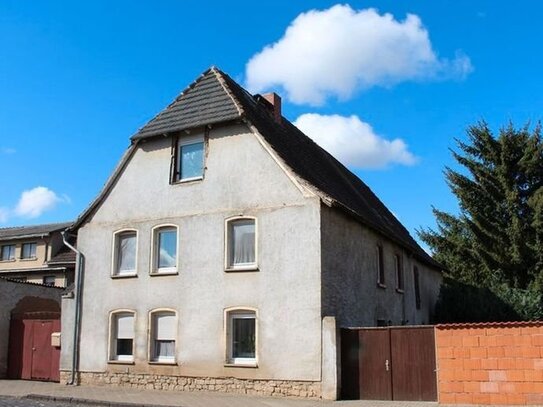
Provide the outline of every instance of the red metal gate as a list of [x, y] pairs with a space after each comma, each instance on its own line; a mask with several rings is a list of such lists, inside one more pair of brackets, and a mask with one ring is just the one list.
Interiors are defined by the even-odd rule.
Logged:
[[59, 365], [60, 353], [60, 348], [52, 346], [51, 339], [52, 332], [60, 332], [60, 319], [12, 319], [10, 325], [8, 368], [8, 377], [12, 379], [40, 380], [45, 381], [60, 381]]
[[341, 330], [341, 394], [343, 399], [390, 400], [407, 401], [437, 401], [437, 391], [434, 328], [430, 326], [418, 327], [360, 328]]

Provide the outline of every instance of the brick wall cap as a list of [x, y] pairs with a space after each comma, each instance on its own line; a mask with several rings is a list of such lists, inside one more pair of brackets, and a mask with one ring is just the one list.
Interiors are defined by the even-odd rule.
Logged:
[[504, 328], [527, 327], [543, 327], [543, 321], [535, 321], [522, 321], [500, 322], [491, 322], [469, 323], [461, 323], [439, 324], [435, 325], [436, 329], [444, 330], [449, 329], [481, 328]]

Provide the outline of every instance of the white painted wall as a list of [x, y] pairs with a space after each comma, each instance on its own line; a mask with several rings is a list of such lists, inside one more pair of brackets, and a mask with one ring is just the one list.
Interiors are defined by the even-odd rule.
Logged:
[[[242, 378], [305, 380], [320, 380], [321, 370], [320, 204], [316, 197], [305, 197], [244, 125], [232, 125], [211, 130], [207, 150], [205, 180], [185, 184], [169, 185], [170, 139], [165, 138], [147, 142], [138, 149], [108, 197], [89, 221], [78, 232], [78, 247], [85, 256], [85, 269], [81, 343], [80, 371], [124, 371], [195, 376], [230, 376]], [[235, 305], [258, 308], [258, 368], [225, 367], [224, 309]], [[226, 273], [224, 269], [224, 219], [241, 214], [258, 218], [259, 271]], [[147, 364], [148, 311], [158, 307], [176, 308], [179, 317], [177, 351], [178, 365], [174, 367]], [[136, 359], [134, 367], [107, 364], [109, 312], [121, 308], [136, 310]], [[165, 222], [179, 226], [179, 274], [171, 276], [149, 276], [152, 228]], [[126, 227], [138, 229], [137, 278], [115, 279], [110, 278], [113, 232]], [[62, 356], [62, 369], [70, 369], [69, 349]], [[63, 330], [71, 324], [63, 315]]]

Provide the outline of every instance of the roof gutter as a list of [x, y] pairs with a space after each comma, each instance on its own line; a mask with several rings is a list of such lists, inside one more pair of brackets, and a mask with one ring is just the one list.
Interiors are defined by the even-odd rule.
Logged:
[[50, 235], [50, 231], [49, 233], [31, 234], [23, 235], [7, 236], [0, 238], [0, 241], [4, 241], [15, 240], [33, 238], [38, 238], [42, 239]]
[[77, 385], [76, 376], [79, 358], [79, 338], [81, 319], [82, 282], [83, 274], [84, 258], [81, 252], [79, 251], [66, 240], [66, 231], [62, 231], [61, 233], [64, 244], [71, 250], [76, 253], [75, 293], [74, 291], [75, 308], [74, 324], [73, 335], [72, 361], [71, 368], [71, 376], [68, 385]]

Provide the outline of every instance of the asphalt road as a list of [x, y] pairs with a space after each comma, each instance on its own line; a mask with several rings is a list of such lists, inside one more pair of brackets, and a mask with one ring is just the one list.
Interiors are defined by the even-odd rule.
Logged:
[[[14, 398], [10, 397], [0, 396], [0, 407], [89, 407], [85, 404], [80, 404], [72, 403], [41, 401], [33, 400], [22, 398]], [[93, 405], [93, 407], [99, 407], [101, 406]]]

